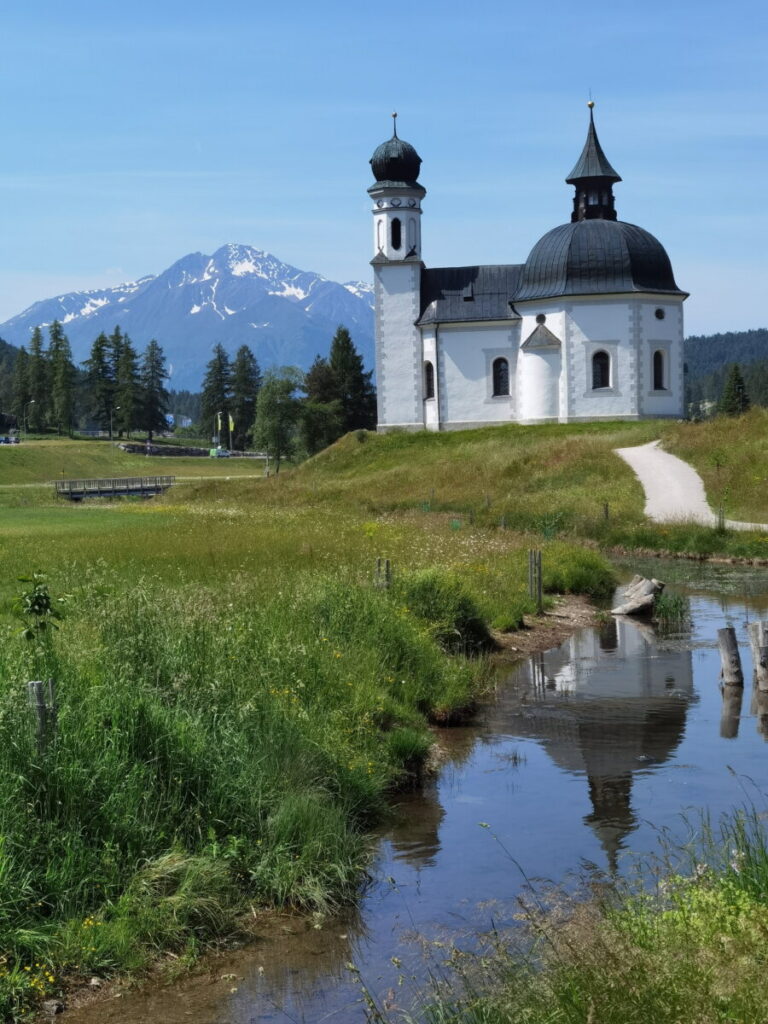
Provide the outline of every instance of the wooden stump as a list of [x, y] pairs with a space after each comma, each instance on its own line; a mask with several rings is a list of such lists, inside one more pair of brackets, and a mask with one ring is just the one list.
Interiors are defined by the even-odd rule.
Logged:
[[743, 675], [734, 626], [718, 629], [718, 643], [720, 652], [722, 669], [722, 679], [725, 684], [743, 685]]

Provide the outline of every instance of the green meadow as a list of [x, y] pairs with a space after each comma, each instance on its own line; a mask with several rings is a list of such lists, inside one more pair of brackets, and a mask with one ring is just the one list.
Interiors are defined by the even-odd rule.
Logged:
[[[93, 975], [142, 971], [170, 951], [183, 966], [211, 943], [237, 934], [244, 910], [281, 904], [321, 915], [356, 897], [365, 878], [371, 828], [386, 812], [389, 793], [419, 783], [432, 740], [429, 725], [464, 719], [487, 683], [490, 629], [515, 630], [534, 609], [527, 592], [527, 550], [542, 548], [545, 591], [608, 598], [616, 577], [599, 549], [617, 545], [762, 554], [764, 539], [682, 526], [661, 531], [644, 523], [640, 485], [611, 449], [663, 436], [671, 448], [706, 463], [711, 425], [614, 424], [528, 428], [515, 426], [438, 435], [352, 433], [307, 463], [266, 479], [246, 461], [159, 460], [127, 455], [105, 442], [40, 441], [0, 451], [0, 833], [4, 850], [0, 868], [0, 1009], [8, 1019], [23, 1019], [43, 997]], [[150, 473], [181, 478], [163, 498], [57, 502], [51, 479]], [[35, 680], [56, 680], [57, 722], [38, 734], [25, 686]], [[754, 412], [742, 420], [742, 442], [756, 452], [764, 441], [766, 419]], [[736, 436], [723, 436], [717, 473], [738, 473]], [[374, 585], [376, 559], [392, 560], [392, 587]], [[729, 515], [748, 507], [761, 483], [754, 480], [733, 503]]]

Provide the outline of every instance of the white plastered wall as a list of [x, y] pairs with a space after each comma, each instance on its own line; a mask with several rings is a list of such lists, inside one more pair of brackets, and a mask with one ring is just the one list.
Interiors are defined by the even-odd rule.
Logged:
[[[640, 310], [640, 364], [639, 389], [641, 414], [647, 416], [683, 417], [684, 412], [683, 347], [683, 298], [656, 297], [642, 302]], [[661, 351], [663, 359], [664, 389], [654, 390], [653, 357], [656, 351]], [[657, 309], [665, 315], [660, 319], [656, 314]]]
[[[441, 325], [437, 331], [437, 346], [440, 429], [460, 429], [467, 426], [509, 422], [515, 419], [514, 397], [519, 339], [519, 327], [517, 321], [510, 324], [476, 325]], [[492, 367], [494, 358], [505, 357], [509, 363], [510, 395], [493, 397]]]
[[420, 429], [424, 427], [422, 352], [421, 334], [415, 323], [419, 313], [419, 302], [421, 263], [392, 263], [374, 265], [376, 348], [376, 367], [378, 402], [378, 430], [383, 431], [393, 428]]

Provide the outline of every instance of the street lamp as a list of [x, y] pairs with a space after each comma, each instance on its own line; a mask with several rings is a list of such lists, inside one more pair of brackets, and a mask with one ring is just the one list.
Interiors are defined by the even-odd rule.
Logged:
[[31, 404], [36, 404], [34, 399], [26, 403], [23, 409], [23, 418], [25, 441], [28, 437], [27, 414], [27, 410]]
[[110, 442], [113, 438], [113, 411], [120, 411], [121, 407], [117, 405], [114, 409], [110, 408], [110, 423], [109, 436]]

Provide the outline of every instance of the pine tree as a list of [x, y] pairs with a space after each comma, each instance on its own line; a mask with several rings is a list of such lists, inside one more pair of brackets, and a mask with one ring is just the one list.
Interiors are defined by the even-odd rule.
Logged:
[[341, 402], [344, 420], [343, 427], [345, 432], [355, 429], [372, 429], [376, 424], [376, 403], [375, 390], [371, 381], [373, 371], [364, 372], [362, 358], [357, 351], [348, 330], [340, 324], [331, 342], [330, 353], [328, 363], [336, 378], [338, 397]]
[[255, 417], [258, 394], [262, 383], [262, 376], [259, 365], [253, 353], [248, 346], [244, 345], [238, 349], [232, 368], [232, 389], [231, 412], [234, 423], [234, 437], [230, 441], [230, 446], [237, 450], [246, 450], [247, 440], [251, 437]]
[[29, 396], [28, 402], [29, 408], [27, 413], [28, 429], [33, 432], [40, 432], [44, 427], [48, 419], [49, 401], [49, 371], [42, 333], [40, 327], [36, 327], [31, 335], [27, 376]]
[[734, 363], [731, 367], [719, 405], [719, 413], [728, 416], [740, 416], [750, 408], [750, 400], [743, 377], [738, 364]]
[[110, 357], [110, 341], [102, 331], [93, 343], [89, 359], [84, 362], [86, 370], [86, 391], [88, 398], [88, 412], [98, 424], [100, 428], [110, 431], [110, 441], [112, 437], [112, 417], [114, 405], [115, 384]]
[[48, 356], [50, 371], [50, 384], [51, 418], [60, 435], [63, 430], [71, 434], [74, 411], [76, 370], [73, 363], [70, 344], [59, 322], [55, 321], [49, 326], [49, 341]]
[[[229, 358], [222, 345], [218, 343], [214, 348], [213, 357], [207, 366], [204, 379], [201, 403], [203, 423], [202, 425], [205, 432], [211, 427], [213, 436], [218, 436], [227, 428], [229, 415], [231, 411], [232, 383], [232, 372]], [[221, 430], [219, 430], [219, 415], [221, 419]]]
[[300, 434], [302, 446], [308, 455], [312, 455], [333, 443], [344, 433], [344, 416], [337, 377], [326, 359], [317, 356], [305, 377], [304, 386], [307, 397], [302, 407], [300, 425]]
[[11, 410], [16, 419], [18, 427], [23, 427], [23, 420], [25, 409], [30, 397], [28, 376], [29, 364], [29, 357], [26, 349], [22, 346], [17, 354], [13, 372]]
[[154, 433], [164, 431], [167, 425], [166, 414], [169, 398], [165, 383], [168, 377], [163, 350], [154, 338], [147, 347], [142, 357], [140, 369], [141, 407], [141, 418], [139, 426], [147, 431], [148, 440], [151, 441]]
[[296, 424], [299, 418], [301, 406], [295, 391], [302, 385], [302, 374], [294, 368], [289, 367], [267, 373], [259, 393], [254, 428], [254, 441], [256, 445], [265, 449], [273, 462], [275, 473], [279, 473], [281, 460], [293, 451], [296, 433]]
[[125, 335], [120, 335], [118, 343], [113, 345], [113, 353], [116, 353], [115, 371], [114, 412], [114, 425], [120, 437], [124, 433], [128, 436], [136, 428], [141, 417], [141, 402], [138, 357], [129, 337]]

